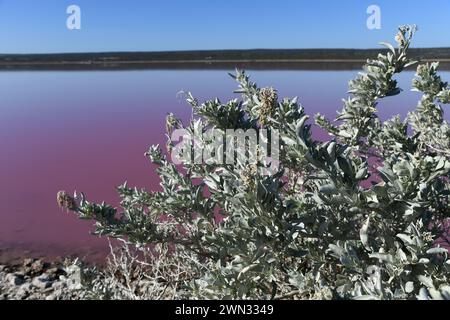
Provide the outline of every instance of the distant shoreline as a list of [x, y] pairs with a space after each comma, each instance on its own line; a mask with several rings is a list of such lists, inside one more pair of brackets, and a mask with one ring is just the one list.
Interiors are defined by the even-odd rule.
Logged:
[[[225, 69], [236, 68], [276, 70], [280, 69], [331, 70], [346, 70], [359, 69], [368, 58], [375, 58], [377, 54], [387, 50], [379, 49], [257, 49], [253, 50], [228, 50], [161, 52], [123, 52], [89, 53], [39, 54], [0, 54], [0, 70], [112, 70], [171, 69]], [[410, 57], [425, 62], [440, 61], [442, 70], [450, 70], [450, 48], [412, 48], [410, 52]]]

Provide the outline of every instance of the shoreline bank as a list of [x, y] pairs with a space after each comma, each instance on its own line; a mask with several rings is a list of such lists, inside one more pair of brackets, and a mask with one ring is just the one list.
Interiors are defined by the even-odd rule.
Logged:
[[[87, 53], [33, 54], [0, 54], [0, 70], [6, 71], [23, 70], [133, 70], [158, 69], [210, 69], [214, 70], [236, 68], [271, 70], [287, 69], [296, 70], [348, 70], [359, 69], [369, 58], [373, 59], [380, 53], [386, 53], [387, 49], [262, 49], [240, 50], [210, 50], [186, 51], [136, 52], [109, 52]], [[422, 62], [440, 61], [442, 64], [441, 69], [450, 71], [450, 48], [412, 48], [409, 52], [411, 57]]]

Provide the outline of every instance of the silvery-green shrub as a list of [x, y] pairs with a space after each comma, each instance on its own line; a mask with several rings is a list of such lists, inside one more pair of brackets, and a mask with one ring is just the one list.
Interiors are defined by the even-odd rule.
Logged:
[[[225, 299], [450, 299], [449, 262], [447, 249], [441, 246], [439, 240], [446, 230], [446, 220], [450, 215], [450, 126], [444, 119], [442, 105], [450, 103], [450, 87], [438, 75], [438, 63], [419, 65], [411, 88], [424, 93], [416, 108], [404, 120], [397, 116], [383, 123], [376, 114], [379, 99], [400, 94], [395, 75], [416, 63], [408, 58], [407, 53], [415, 30], [414, 26], [401, 26], [396, 37], [397, 47], [384, 43], [388, 50], [367, 62], [362, 73], [349, 83], [350, 95], [335, 122], [317, 114], [315, 123], [327, 131], [330, 137], [328, 142], [315, 141], [311, 134], [311, 122], [297, 99], [280, 99], [273, 88], [260, 88], [241, 70], [232, 76], [238, 81], [241, 98], [224, 103], [217, 99], [201, 103], [189, 93], [187, 99], [197, 117], [184, 127], [190, 132], [209, 128], [230, 129], [266, 128], [280, 132], [280, 169], [270, 176], [260, 174], [261, 167], [239, 162], [233, 165], [212, 165], [184, 163], [181, 169], [170, 162], [158, 146], [152, 146], [146, 154], [158, 168], [162, 191], [152, 192], [123, 185], [117, 188], [122, 202], [120, 211], [109, 205], [88, 202], [83, 194], [71, 197], [62, 192], [58, 194], [58, 202], [75, 212], [82, 218], [96, 220], [96, 233], [103, 236], [125, 239], [138, 247], [152, 246], [170, 246], [174, 251], [189, 252], [191, 258], [183, 261], [191, 272], [179, 285], [189, 298]], [[182, 121], [169, 114], [167, 121], [168, 138], [171, 131], [183, 127]], [[167, 145], [169, 149], [176, 143], [169, 138]]]

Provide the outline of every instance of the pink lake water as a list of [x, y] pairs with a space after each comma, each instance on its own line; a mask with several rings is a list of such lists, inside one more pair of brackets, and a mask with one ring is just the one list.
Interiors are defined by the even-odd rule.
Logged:
[[[56, 205], [56, 193], [60, 190], [85, 192], [89, 200], [98, 202], [105, 201], [117, 206], [118, 200], [115, 187], [128, 180], [129, 185], [154, 189], [158, 188], [158, 182], [152, 166], [143, 155], [151, 144], [165, 144], [164, 130], [166, 113], [171, 112], [186, 120], [190, 118], [191, 108], [176, 95], [182, 90], [190, 91], [201, 100], [218, 97], [224, 100], [235, 97], [236, 84], [227, 74], [228, 70], [219, 71], [171, 70], [140, 71], [70, 72], [0, 72], [0, 262], [15, 260], [25, 256], [45, 257], [78, 256], [93, 260], [102, 258], [109, 251], [107, 241], [90, 235], [93, 223], [79, 220], [73, 215], [62, 211]], [[332, 118], [342, 106], [341, 98], [346, 97], [347, 82], [355, 76], [356, 71], [248, 71], [260, 86], [273, 86], [279, 90], [280, 97], [298, 96], [309, 114], [322, 113]], [[386, 99], [379, 104], [380, 116], [384, 119], [395, 114], [405, 115], [416, 107], [420, 95], [409, 91], [413, 72], [408, 72], [400, 76], [399, 83], [405, 91], [402, 95]], [[443, 79], [450, 79], [450, 72], [442, 72]], [[450, 109], [445, 118], [450, 120]]]

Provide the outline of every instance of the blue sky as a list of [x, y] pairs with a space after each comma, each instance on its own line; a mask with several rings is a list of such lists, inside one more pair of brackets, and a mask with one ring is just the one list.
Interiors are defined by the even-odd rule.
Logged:
[[[0, 0], [0, 53], [90, 52], [107, 51], [141, 51], [219, 49], [270, 48], [363, 48], [376, 47], [379, 41], [392, 41], [398, 25], [415, 23], [420, 27], [414, 43], [414, 47], [429, 47], [450, 46], [450, 0], [421, 1], [415, 0], [347, 0], [343, 1], [323, 0], [306, 1], [300, 0], [114, 0]], [[67, 7], [74, 4], [81, 8], [81, 30], [71, 30], [66, 29]], [[381, 30], [370, 30], [366, 27], [367, 7], [374, 4], [381, 8]]]

